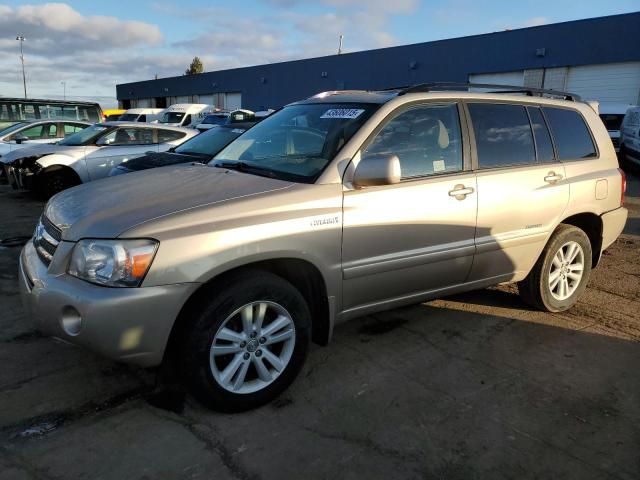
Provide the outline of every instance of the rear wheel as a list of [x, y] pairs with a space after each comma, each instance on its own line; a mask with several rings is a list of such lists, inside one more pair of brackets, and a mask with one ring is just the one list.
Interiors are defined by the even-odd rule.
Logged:
[[196, 397], [210, 408], [226, 412], [241, 411], [257, 407], [271, 401], [291, 384], [303, 365], [310, 339], [310, 314], [306, 303], [299, 291], [283, 279], [272, 274], [258, 271], [250, 271], [231, 281], [224, 289], [213, 292], [215, 297], [201, 306], [182, 341], [181, 356], [183, 373]]
[[574, 226], [561, 224], [555, 231], [527, 278], [518, 284], [519, 292], [521, 296], [526, 302], [539, 309], [552, 312], [558, 312], [566, 310], [572, 307], [586, 287], [591, 271], [592, 255], [591, 244], [585, 232]]

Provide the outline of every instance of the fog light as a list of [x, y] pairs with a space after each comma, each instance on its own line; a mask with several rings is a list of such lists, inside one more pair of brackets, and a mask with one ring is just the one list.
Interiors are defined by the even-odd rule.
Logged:
[[68, 335], [73, 336], [78, 335], [82, 327], [82, 318], [79, 312], [75, 308], [70, 306], [67, 306], [63, 309], [60, 323], [63, 329]]

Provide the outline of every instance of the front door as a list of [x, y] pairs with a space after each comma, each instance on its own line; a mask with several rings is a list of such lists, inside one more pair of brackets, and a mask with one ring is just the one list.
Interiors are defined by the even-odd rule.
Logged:
[[363, 148], [359, 154], [362, 158], [371, 154], [394, 154], [399, 157], [402, 171], [402, 180], [399, 184], [354, 189], [345, 187], [343, 209], [343, 310], [354, 310], [389, 301], [417, 298], [426, 292], [464, 283], [472, 265], [477, 207], [475, 174], [465, 169], [459, 110], [455, 103], [420, 105], [406, 109], [393, 117], [383, 127]]

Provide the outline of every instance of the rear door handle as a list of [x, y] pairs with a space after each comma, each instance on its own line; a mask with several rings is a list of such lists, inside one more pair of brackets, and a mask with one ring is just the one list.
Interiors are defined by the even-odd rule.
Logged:
[[467, 195], [474, 193], [474, 188], [470, 187], [466, 187], [462, 184], [456, 184], [453, 190], [448, 191], [449, 196], [455, 197], [457, 200], [461, 200], [465, 199]]
[[558, 174], [554, 173], [556, 172], [551, 171], [544, 177], [544, 181], [553, 184], [563, 179], [562, 175]]

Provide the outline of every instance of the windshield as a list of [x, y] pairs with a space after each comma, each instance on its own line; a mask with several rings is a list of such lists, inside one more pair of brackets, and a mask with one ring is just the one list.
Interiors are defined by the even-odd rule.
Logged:
[[29, 124], [28, 122], [21, 122], [17, 123], [0, 130], [0, 135], [5, 135], [15, 131]]
[[293, 180], [309, 183], [313, 182], [342, 147], [352, 137], [379, 106], [370, 104], [331, 104], [324, 103], [294, 105], [286, 107], [263, 120], [215, 156], [211, 164], [215, 166], [217, 162], [234, 161], [271, 171], [274, 175]]
[[178, 112], [172, 111], [174, 112], [165, 112], [162, 116], [162, 118], [158, 121], [161, 123], [181, 123], [182, 120], [185, 115], [185, 112]]
[[86, 145], [92, 143], [107, 130], [109, 127], [99, 124], [95, 124], [87, 128], [69, 136], [62, 140], [58, 143], [59, 145], [74, 146], [79, 146]]
[[187, 141], [175, 149], [175, 153], [186, 154], [205, 155], [211, 157], [215, 155], [232, 141], [247, 130], [243, 128], [215, 128], [198, 135]]
[[620, 130], [621, 125], [624, 118], [624, 114], [600, 114], [600, 117], [609, 131], [616, 130]]
[[228, 115], [209, 115], [204, 118], [204, 119], [202, 123], [204, 124], [223, 125], [227, 123], [228, 119]]
[[126, 114], [120, 115], [119, 120], [120, 121], [136, 121], [138, 118], [140, 114], [134, 113], [128, 113], [130, 114]]

